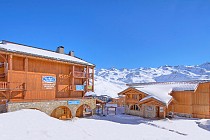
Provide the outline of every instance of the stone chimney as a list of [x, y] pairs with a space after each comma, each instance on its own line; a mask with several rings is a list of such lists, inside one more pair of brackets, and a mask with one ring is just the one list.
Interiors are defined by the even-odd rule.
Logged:
[[59, 53], [64, 54], [64, 47], [63, 46], [59, 46], [59, 48], [58, 46], [56, 52]]
[[74, 57], [74, 51], [70, 51], [69, 54], [70, 56]]

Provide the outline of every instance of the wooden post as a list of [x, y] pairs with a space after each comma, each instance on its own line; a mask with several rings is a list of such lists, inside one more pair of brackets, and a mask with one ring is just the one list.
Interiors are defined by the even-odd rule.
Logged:
[[74, 91], [74, 78], [75, 70], [75, 66], [73, 64], [72, 69], [72, 88]]
[[13, 57], [14, 56], [10, 55], [8, 57], [8, 70], [12, 70], [13, 69], [12, 62]]
[[92, 90], [94, 93], [94, 66], [92, 69]]
[[87, 66], [86, 69], [86, 88], [85, 86], [86, 93], [88, 91], [89, 81], [89, 66]]

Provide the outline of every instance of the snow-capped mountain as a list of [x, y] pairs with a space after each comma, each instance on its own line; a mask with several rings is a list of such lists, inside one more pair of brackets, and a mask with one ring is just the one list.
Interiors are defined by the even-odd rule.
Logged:
[[209, 80], [210, 78], [210, 62], [199, 65], [189, 66], [178, 65], [180, 66], [163, 66], [156, 68], [146, 68], [126, 69], [127, 68], [121, 69], [112, 68], [110, 69], [96, 69], [95, 74], [95, 90], [96, 94], [100, 95], [105, 94], [114, 97], [121, 91], [126, 88], [126, 84], [129, 83], [134, 83], [155, 82], [160, 82], [175, 81], [179, 81], [200, 80]]

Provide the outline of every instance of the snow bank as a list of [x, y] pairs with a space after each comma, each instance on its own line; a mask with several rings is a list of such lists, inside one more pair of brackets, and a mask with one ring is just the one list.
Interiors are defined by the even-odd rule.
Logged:
[[84, 133], [81, 129], [73, 124], [72, 125], [68, 125], [63, 121], [50, 117], [44, 113], [36, 110], [19, 110], [21, 111], [12, 112], [8, 113], [0, 114], [0, 139], [3, 140], [13, 140], [11, 139], [18, 140], [54, 140], [75, 138], [80, 139], [84, 139], [89, 137], [88, 135]]
[[[149, 140], [153, 139], [158, 140], [178, 140], [176, 139], [185, 140], [195, 140], [200, 139], [204, 140], [210, 138], [210, 132], [200, 128], [196, 122], [199, 120], [176, 119], [178, 120], [150, 120], [135, 116], [125, 115], [120, 114], [107, 116], [94, 116], [91, 118], [85, 119], [76, 119], [69, 121], [63, 121], [52, 118], [41, 112], [36, 110], [21, 110], [19, 111], [0, 114], [0, 139], [3, 140], [68, 140], [98, 140], [96, 139], [105, 140], [145, 140]], [[201, 121], [204, 126], [209, 126], [210, 119], [209, 120]], [[116, 111], [119, 113], [119, 110]]]
[[210, 120], [203, 120], [205, 121], [201, 121], [198, 125], [200, 127], [209, 131], [210, 131]]

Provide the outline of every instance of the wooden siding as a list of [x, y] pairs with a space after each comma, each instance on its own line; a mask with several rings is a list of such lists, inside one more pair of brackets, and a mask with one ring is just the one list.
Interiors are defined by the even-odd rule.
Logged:
[[200, 83], [197, 89], [193, 95], [193, 115], [194, 117], [205, 118], [210, 118], [210, 83], [202, 83], [201, 85]]
[[193, 110], [192, 109], [192, 96], [194, 93], [194, 91], [173, 91], [171, 94], [173, 98], [175, 101], [174, 103], [169, 105], [169, 109], [168, 111], [176, 112], [181, 113], [183, 113], [192, 114]]
[[[1, 57], [0, 58], [0, 62], [8, 64], [6, 76], [0, 77], [0, 81], [4, 81], [10, 83], [18, 83], [25, 86], [23, 90], [15, 91], [11, 89], [7, 90], [5, 87], [5, 91], [1, 91], [0, 96], [1, 99], [6, 97], [12, 99], [12, 100], [16, 99], [27, 100], [52, 100], [58, 98], [82, 98], [85, 92], [89, 90], [94, 90], [93, 85], [88, 82], [94, 79], [94, 75], [89, 74], [89, 70], [94, 71], [94, 66], [89, 66], [78, 64], [69, 63], [65, 62], [48, 59], [12, 53], [4, 52], [0, 52]], [[44, 76], [52, 76], [56, 78], [56, 83], [54, 88], [49, 89], [43, 88], [42, 77]], [[76, 85], [83, 85], [86, 84], [84, 91], [76, 91]], [[0, 68], [0, 72], [4, 73], [5, 69], [4, 68]], [[92, 88], [87, 89], [91, 86]], [[14, 85], [17, 86], [19, 85]]]
[[160, 117], [164, 117], [167, 113], [172, 112], [179, 114], [184, 114], [189, 115], [193, 117], [204, 118], [210, 118], [210, 82], [206, 82], [208, 83], [200, 83], [195, 91], [172, 91], [171, 95], [173, 99], [168, 106], [168, 107], [153, 99], [148, 99], [144, 101], [140, 102], [139, 103], [140, 97], [143, 98], [147, 96], [148, 95], [132, 88], [129, 88], [118, 94], [121, 95], [126, 95], [125, 98], [125, 104], [130, 106], [131, 105], [135, 104], [142, 105], [153, 105], [159, 107], [164, 107], [164, 112], [160, 113], [159, 111], [159, 115]]

